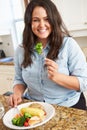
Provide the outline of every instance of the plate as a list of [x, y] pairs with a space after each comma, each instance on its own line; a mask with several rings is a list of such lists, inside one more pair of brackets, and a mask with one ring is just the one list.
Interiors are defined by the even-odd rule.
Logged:
[[19, 110], [24, 107], [26, 107], [32, 104], [33, 103], [37, 103], [41, 104], [44, 108], [47, 114], [44, 120], [41, 122], [37, 124], [31, 126], [25, 127], [24, 126], [22, 127], [13, 125], [11, 121], [13, 117], [17, 114], [17, 110], [16, 112], [15, 108], [11, 108], [10, 110], [6, 112], [3, 118], [3, 122], [5, 126], [9, 128], [17, 130], [16, 129], [18, 130], [19, 129], [23, 130], [21, 129], [29, 129], [34, 128], [38, 126], [40, 126], [46, 123], [47, 122], [54, 116], [55, 112], [55, 108], [50, 104], [42, 102], [29, 102], [27, 103], [23, 103], [25, 104], [18, 105]]

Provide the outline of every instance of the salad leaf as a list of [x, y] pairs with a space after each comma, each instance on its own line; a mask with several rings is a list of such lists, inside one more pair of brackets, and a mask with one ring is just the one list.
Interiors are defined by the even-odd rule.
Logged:
[[27, 112], [25, 112], [24, 115], [25, 118], [31, 118], [32, 117], [31, 114], [30, 114]]
[[12, 120], [12, 124], [15, 125], [16, 125], [16, 123], [18, 119], [17, 118], [13, 118]]
[[24, 116], [21, 116], [17, 118], [13, 118], [12, 120], [12, 124], [18, 126], [23, 126], [26, 119]]
[[43, 50], [43, 46], [42, 43], [37, 43], [35, 47], [35, 51], [36, 50], [38, 54], [41, 54]]
[[19, 117], [16, 123], [17, 126], [23, 126], [25, 121], [26, 120], [24, 116], [20, 116], [22, 117]]

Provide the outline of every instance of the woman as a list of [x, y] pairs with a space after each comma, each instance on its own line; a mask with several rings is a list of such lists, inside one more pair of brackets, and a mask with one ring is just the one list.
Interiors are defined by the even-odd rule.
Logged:
[[[85, 99], [82, 92], [86, 90], [87, 88], [87, 66], [84, 54], [82, 52], [79, 46], [76, 42], [69, 34], [56, 7], [52, 1], [50, 0], [32, 0], [28, 5], [25, 12], [25, 19], [24, 17], [25, 26], [23, 34], [23, 40], [22, 45], [18, 47], [16, 51], [14, 60], [15, 64], [15, 73], [13, 93], [10, 97], [10, 104], [11, 106], [15, 106], [21, 102], [22, 101], [22, 97], [25, 90], [27, 87], [27, 98], [30, 99], [38, 101], [42, 101], [47, 102], [53, 104], [57, 104], [61, 106], [72, 107], [82, 109], [86, 109], [86, 106]], [[38, 42], [41, 42], [43, 46], [43, 53], [41, 56], [36, 52], [35, 47]], [[43, 55], [43, 54], [47, 57], [45, 59]]]

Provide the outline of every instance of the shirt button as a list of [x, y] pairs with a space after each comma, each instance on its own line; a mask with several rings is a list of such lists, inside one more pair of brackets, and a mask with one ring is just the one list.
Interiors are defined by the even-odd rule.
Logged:
[[42, 80], [41, 81], [41, 82], [44, 86], [44, 81]]

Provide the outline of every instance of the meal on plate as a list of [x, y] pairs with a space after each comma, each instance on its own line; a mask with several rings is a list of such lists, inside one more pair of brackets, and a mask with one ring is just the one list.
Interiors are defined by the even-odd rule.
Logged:
[[35, 47], [35, 49], [39, 55], [40, 54], [43, 52], [43, 48], [42, 43], [37, 43]]
[[12, 123], [13, 125], [20, 126], [29, 126], [34, 125], [41, 122], [45, 119], [46, 115], [46, 112], [41, 104], [37, 103], [33, 103], [27, 107], [24, 107], [20, 109], [20, 113], [22, 114], [16, 114], [14, 118], [13, 116]]

